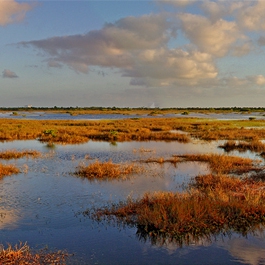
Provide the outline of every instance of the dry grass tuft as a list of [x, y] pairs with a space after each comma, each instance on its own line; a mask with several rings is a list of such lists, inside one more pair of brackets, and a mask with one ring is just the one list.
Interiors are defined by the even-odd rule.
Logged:
[[14, 174], [17, 174], [21, 171], [18, 168], [13, 165], [4, 165], [0, 163], [0, 178], [2, 178], [2, 177]]
[[14, 159], [18, 159], [24, 157], [31, 157], [35, 158], [40, 156], [41, 154], [40, 152], [33, 150], [26, 150], [22, 151], [12, 150], [8, 150], [0, 152], [0, 159], [7, 159], [5, 160]]
[[65, 252], [60, 251], [56, 252], [49, 252], [45, 249], [39, 251], [35, 253], [35, 252], [31, 250], [27, 243], [20, 243], [20, 244], [13, 247], [10, 245], [6, 248], [5, 249], [3, 245], [0, 245], [0, 264], [17, 265], [24, 265], [28, 264], [29, 265], [52, 264], [60, 265], [61, 264], [66, 264], [66, 259], [67, 259], [69, 255]]
[[106, 162], [101, 162], [97, 160], [93, 163], [88, 165], [89, 166], [80, 165], [75, 173], [76, 174], [80, 176], [84, 177], [90, 180], [105, 180], [120, 179], [124, 179], [128, 178], [128, 175], [139, 172], [141, 170], [140, 167], [139, 167], [134, 164], [114, 164], [111, 160]]
[[259, 141], [259, 140], [255, 140], [251, 142], [243, 142], [241, 141], [237, 143], [236, 141], [227, 141], [224, 145], [218, 146], [228, 152], [235, 150], [242, 152], [249, 150], [253, 152], [264, 152], [265, 150], [265, 144]]
[[188, 155], [175, 156], [181, 158], [185, 161], [198, 161], [205, 162], [209, 163], [209, 165], [212, 171], [217, 174], [229, 174], [233, 173], [238, 174], [246, 173], [250, 171], [259, 171], [263, 169], [257, 166], [258, 161], [254, 161], [250, 159], [246, 158], [242, 158], [234, 156], [221, 155], [217, 154], [200, 154], [196, 155], [190, 154], [186, 154]]

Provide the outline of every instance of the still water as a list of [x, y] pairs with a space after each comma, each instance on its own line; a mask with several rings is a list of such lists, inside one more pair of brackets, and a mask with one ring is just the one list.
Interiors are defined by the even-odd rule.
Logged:
[[227, 114], [219, 113], [208, 113], [190, 112], [188, 116], [184, 116], [180, 113], [171, 113], [158, 115], [154, 116], [146, 114], [141, 115], [135, 114], [128, 115], [126, 114], [89, 114], [71, 115], [68, 113], [61, 113], [39, 112], [28, 112], [18, 111], [15, 116], [12, 112], [0, 113], [0, 118], [24, 119], [43, 120], [90, 120], [115, 119], [138, 118], [144, 117], [146, 118], [150, 117], [151, 118], [180, 117], [188, 117], [201, 118], [223, 120], [248, 120], [250, 117], [259, 120], [265, 120], [264, 112], [241, 113], [237, 112], [225, 113]]
[[[19, 150], [32, 149], [40, 151], [44, 156], [36, 159], [23, 159], [0, 162], [4, 164], [14, 164], [20, 168], [22, 173], [0, 179], [0, 243], [4, 244], [8, 243], [15, 244], [21, 241], [34, 248], [42, 248], [47, 246], [51, 249], [62, 249], [75, 254], [67, 263], [72, 264], [237, 264], [265, 264], [265, 235], [262, 229], [245, 237], [239, 234], [219, 235], [210, 240], [202, 239], [187, 246], [180, 247], [176, 244], [172, 243], [151, 242], [137, 235], [137, 229], [133, 227], [122, 227], [104, 222], [98, 223], [80, 214], [88, 208], [104, 206], [130, 197], [138, 198], [146, 192], [161, 191], [177, 191], [181, 192], [196, 175], [210, 173], [207, 165], [203, 163], [188, 162], [175, 165], [167, 163], [162, 165], [152, 164], [143, 164], [147, 172], [133, 176], [127, 181], [90, 181], [77, 177], [72, 174], [80, 163], [87, 164], [97, 159], [101, 161], [107, 161], [111, 159], [114, 163], [131, 162], [137, 163], [141, 160], [156, 157], [168, 158], [175, 154], [202, 153], [224, 153], [218, 146], [222, 142], [214, 142], [208, 143], [197, 141], [186, 144], [174, 142], [126, 142], [114, 144], [90, 141], [86, 144], [76, 145], [57, 145], [50, 149], [44, 144], [37, 141], [15, 141], [11, 142], [0, 143], [0, 150], [15, 149]], [[232, 154], [248, 157], [261, 159], [254, 154], [248, 152]]]

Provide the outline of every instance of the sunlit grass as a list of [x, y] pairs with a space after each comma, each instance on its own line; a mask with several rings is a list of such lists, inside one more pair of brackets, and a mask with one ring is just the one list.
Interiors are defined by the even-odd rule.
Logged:
[[18, 151], [14, 149], [12, 150], [10, 150], [0, 151], [0, 159], [7, 159], [5, 160], [12, 159], [18, 159], [24, 157], [31, 157], [35, 158], [40, 156], [41, 154], [40, 152], [33, 150], [28, 150]]
[[209, 166], [213, 173], [220, 174], [230, 174], [234, 173], [239, 174], [246, 173], [250, 171], [259, 171], [263, 168], [258, 165], [260, 161], [254, 161], [251, 159], [247, 158], [243, 158], [235, 156], [222, 155], [216, 154], [196, 154], [198, 155], [190, 154], [186, 154], [188, 155], [184, 155], [174, 156], [182, 159], [185, 161], [194, 161], [205, 162], [209, 164]]
[[18, 174], [20, 171], [16, 166], [12, 165], [4, 165], [0, 163], [0, 178], [5, 177], [3, 176], [8, 176], [14, 174]]
[[75, 174], [86, 178], [90, 180], [107, 180], [120, 179], [124, 179], [128, 178], [131, 174], [136, 173], [141, 171], [140, 167], [132, 163], [122, 164], [116, 164], [111, 161], [112, 160], [105, 162], [101, 162], [97, 160], [97, 161], [86, 166], [84, 165], [80, 165], [75, 173]]
[[256, 140], [249, 142], [238, 141], [240, 142], [232, 141], [228, 141], [219, 147], [224, 149], [225, 151], [229, 152], [235, 150], [242, 152], [249, 150], [253, 152], [264, 152], [265, 150], [265, 144], [260, 141]]
[[[65, 120], [26, 120], [0, 119], [0, 141], [22, 140], [33, 139], [39, 139], [40, 141], [56, 143], [83, 143], [91, 140], [116, 142], [117, 141], [148, 141], [152, 140], [159, 141], [177, 141], [185, 143], [190, 141], [189, 134], [193, 137], [205, 140], [250, 140], [265, 139], [265, 120], [241, 121], [227, 121], [190, 118], [186, 117], [184, 118], [150, 118], [111, 120], [85, 121], [71, 120], [63, 121]], [[174, 133], [171, 131], [183, 131], [188, 134]]]
[[141, 198], [134, 200], [130, 199], [108, 207], [96, 209], [83, 213], [88, 215], [97, 220], [101, 220], [105, 218], [116, 220], [119, 223], [136, 226], [140, 235], [145, 238], [149, 238], [154, 242], [158, 239], [172, 239], [181, 245], [196, 241], [203, 237], [231, 231], [236, 231], [245, 234], [257, 225], [265, 223], [265, 196], [262, 191], [265, 187], [265, 183], [257, 183], [253, 181], [245, 179], [241, 180], [235, 177], [215, 175], [198, 176], [191, 185], [191, 189], [186, 193], [163, 192], [147, 193]]
[[66, 264], [66, 261], [69, 256], [70, 255], [63, 251], [51, 252], [49, 252], [48, 249], [43, 249], [39, 251], [34, 251], [26, 244], [28, 243], [21, 243], [18, 245], [13, 246], [9, 245], [5, 249], [3, 245], [0, 245], [0, 264], [16, 265], [29, 264], [33, 265], [48, 264], [52, 264], [57, 265], [62, 264]]

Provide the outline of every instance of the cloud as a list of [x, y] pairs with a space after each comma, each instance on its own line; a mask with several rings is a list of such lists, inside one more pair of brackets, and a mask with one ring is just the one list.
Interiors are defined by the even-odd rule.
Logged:
[[222, 57], [228, 54], [232, 50], [234, 45], [241, 40], [245, 40], [246, 38], [240, 31], [237, 25], [234, 21], [228, 21], [221, 19], [214, 22], [203, 16], [186, 13], [183, 13], [178, 15], [181, 22], [181, 27], [183, 31], [187, 37], [191, 42], [197, 46], [200, 51], [209, 53], [213, 55], [218, 57]]
[[264, 17], [265, 9], [265, 1], [261, 0], [257, 0], [259, 1], [245, 1], [241, 8], [239, 8], [237, 15], [237, 21], [242, 28], [252, 31], [265, 30], [265, 15]]
[[91, 31], [83, 35], [76, 35], [57, 37], [41, 40], [20, 43], [20, 45], [28, 46], [30, 45], [38, 48], [53, 58], [53, 61], [60, 63], [66, 64], [73, 69], [79, 72], [87, 73], [89, 70], [89, 66], [94, 65], [105, 67], [130, 68], [134, 63], [134, 54], [137, 50], [150, 49], [165, 45], [173, 32], [170, 28], [169, 23], [164, 15], [147, 15], [139, 18], [133, 17], [129, 17], [118, 20], [115, 24], [107, 24], [100, 30]]
[[91, 31], [83, 35], [76, 35], [57, 37], [41, 40], [20, 43], [20, 45], [37, 47], [50, 57], [49, 64], [55, 65], [66, 64], [71, 68], [78, 72], [89, 73], [91, 66], [96, 66], [114, 68], [118, 68], [122, 76], [131, 77], [131, 85], [160, 86], [168, 86], [174, 84], [183, 83], [194, 85], [204, 79], [214, 79], [217, 75], [217, 70], [212, 56], [207, 53], [194, 50], [189, 51], [178, 48], [174, 49], [169, 49], [167, 45], [170, 39], [176, 36], [175, 27], [165, 14], [147, 15], [140, 17], [127, 17], [119, 20], [112, 24], [107, 24], [100, 30]]
[[27, 3], [19, 3], [14, 0], [8, 0], [6, 1], [0, 1], [0, 26], [5, 26], [5, 25], [13, 23], [22, 21], [24, 18], [27, 12], [32, 9], [33, 5], [31, 5]]
[[160, 48], [162, 49], [150, 50], [146, 50], [138, 54], [137, 61], [137, 65], [131, 69], [127, 69], [124, 71], [126, 76], [132, 77], [131, 84], [135, 85], [139, 84], [149, 86], [167, 86], [180, 84], [195, 85], [206, 79], [207, 80], [216, 78], [218, 72], [211, 55], [195, 51], [188, 52], [181, 49], [172, 49]]
[[247, 42], [241, 45], [236, 45], [234, 46], [231, 54], [234, 56], [240, 57], [245, 55], [249, 54], [252, 49], [252, 45], [253, 46], [251, 42]]
[[[255, 43], [251, 41], [247, 34], [246, 26], [243, 26], [243, 15], [248, 18], [253, 11], [260, 2], [222, 1], [196, 1], [196, 6], [201, 8], [205, 15], [180, 12], [178, 8], [173, 12], [164, 12], [136, 17], [129, 16], [112, 23], [107, 23], [100, 29], [87, 32], [89, 33], [64, 36], [57, 36], [45, 39], [22, 42], [17, 45], [21, 46], [37, 48], [45, 59], [49, 67], [61, 68], [65, 65], [77, 72], [87, 74], [95, 67], [116, 69], [121, 76], [130, 78], [130, 84], [134, 86], [159, 87], [196, 87], [218, 88], [237, 86], [241, 87], [252, 86], [261, 86], [265, 84], [263, 75], [250, 76], [241, 78], [220, 76], [218, 65], [220, 58], [227, 56], [243, 56], [253, 51]], [[170, 3], [177, 6], [191, 4], [195, 1], [174, 1]], [[260, 37], [257, 43], [265, 46], [265, 37]], [[177, 42], [184, 36], [189, 43]], [[248, 14], [243, 14], [244, 9], [249, 10]], [[161, 3], [168, 3], [166, 0]]]
[[249, 80], [249, 81], [254, 83], [255, 84], [260, 86], [265, 85], [265, 77], [262, 75], [257, 75], [255, 76], [250, 76], [246, 78]]
[[12, 70], [5, 69], [2, 73], [4, 74], [2, 76], [5, 78], [18, 78], [17, 74], [16, 73], [11, 71]]
[[258, 45], [263, 46], [265, 46], [265, 36], [260, 36], [258, 40]]
[[48, 66], [48, 67], [55, 68], [62, 68], [62, 66], [59, 62], [52, 60], [48, 60], [48, 64], [47, 62]]
[[239, 78], [234, 76], [225, 78], [223, 78], [218, 82], [224, 86], [229, 87], [237, 87], [235, 88], [246, 87], [257, 86], [257, 87], [265, 85], [265, 76], [261, 75], [253, 75], [243, 78]]

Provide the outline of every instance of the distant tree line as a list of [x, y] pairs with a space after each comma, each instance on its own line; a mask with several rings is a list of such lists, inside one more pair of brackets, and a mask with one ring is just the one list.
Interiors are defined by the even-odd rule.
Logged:
[[52, 107], [42, 107], [26, 106], [24, 107], [0, 107], [1, 112], [2, 111], [29, 111], [34, 110], [39, 111], [60, 110], [64, 111], [83, 110], [89, 110], [108, 111], [112, 110], [123, 111], [144, 110], [163, 111], [184, 111], [182, 110], [189, 111], [206, 111], [210, 112], [221, 111], [245, 112], [258, 111], [258, 112], [265, 111], [265, 107], [219, 107], [215, 108], [211, 107], [185, 107], [187, 108], [181, 107], [160, 108], [158, 107], [153, 108], [145, 107], [132, 107], [134, 108], [126, 107], [99, 107], [95, 106], [87, 107], [78, 107], [80, 106], [72, 107], [60, 107], [56, 106]]

